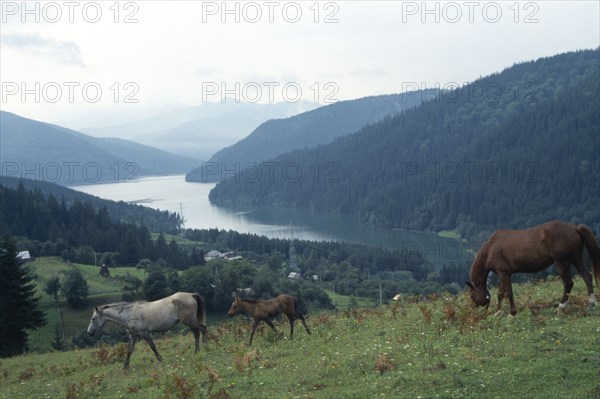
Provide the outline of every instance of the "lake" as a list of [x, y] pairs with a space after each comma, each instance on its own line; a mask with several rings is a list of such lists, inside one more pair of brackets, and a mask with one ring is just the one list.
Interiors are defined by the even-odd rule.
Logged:
[[211, 204], [208, 199], [208, 194], [216, 183], [187, 183], [183, 174], [176, 176], [146, 177], [135, 181], [114, 183], [74, 186], [73, 189], [106, 199], [135, 203], [157, 209], [181, 213], [185, 220], [185, 227], [200, 229], [215, 228], [262, 235], [271, 238], [298, 239], [320, 241], [344, 241], [382, 247], [394, 250], [414, 249], [422, 253], [431, 262], [438, 267], [451, 263], [470, 261], [469, 249], [466, 244], [458, 240], [439, 236], [433, 233], [401, 230], [378, 229], [359, 223], [351, 216], [329, 214], [315, 211], [269, 206], [224, 207]]

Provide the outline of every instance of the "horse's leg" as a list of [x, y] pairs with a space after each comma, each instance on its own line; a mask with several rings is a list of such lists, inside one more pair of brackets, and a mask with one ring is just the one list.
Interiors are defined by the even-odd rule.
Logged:
[[582, 255], [578, 255], [576, 258], [574, 263], [576, 268], [582, 277], [587, 287], [589, 299], [588, 302], [590, 306], [594, 306], [597, 304], [595, 296], [593, 290], [593, 284], [591, 275], [587, 270], [583, 261]]
[[570, 270], [570, 262], [560, 261], [555, 260], [555, 265], [563, 282], [563, 295], [557, 309], [557, 313], [560, 313], [566, 306], [571, 290], [573, 286], [573, 282]]
[[256, 320], [254, 320], [251, 333], [249, 342], [249, 346], [253, 345], [252, 344], [253, 338], [256, 331], [257, 327], [260, 322], [260, 320], [258, 319]]
[[513, 316], [517, 313], [514, 301], [511, 279], [511, 273], [499, 273], [500, 283], [499, 288], [498, 301], [498, 305], [497, 314], [501, 314], [501, 309], [502, 303], [504, 296], [508, 297], [510, 308], [510, 312]]
[[311, 332], [306, 323], [304, 316], [300, 312], [296, 312], [297, 318], [299, 318], [301, 321], [304, 327], [308, 334], [311, 334]]
[[510, 274], [506, 275], [505, 291], [509, 301], [510, 307], [510, 311], [511, 315], [515, 316], [517, 312], [514, 300], [512, 288], [511, 276]]
[[198, 324], [198, 329], [202, 334], [202, 342], [205, 343], [207, 342], [207, 329], [206, 325], [199, 323]]
[[272, 320], [267, 319], [263, 321], [265, 321], [272, 329], [272, 330], [277, 331], [275, 326], [274, 325], [271, 321]]
[[286, 315], [289, 321], [290, 325], [290, 338], [291, 340], [293, 336], [294, 324], [294, 317], [292, 315], [288, 314]]
[[135, 344], [137, 340], [137, 336], [131, 333], [130, 332], [129, 337], [128, 350], [125, 362], [124, 363], [123, 368], [126, 369], [129, 367], [129, 363], [131, 355], [133, 351]]
[[506, 288], [507, 280], [504, 274], [498, 274], [499, 278], [498, 299], [498, 303], [497, 308], [496, 315], [500, 315], [502, 311], [502, 303], [506, 292]]
[[199, 350], [199, 337], [200, 333], [198, 329], [196, 328], [191, 328], [192, 331], [195, 339], [195, 352], [196, 354]]
[[160, 362], [162, 361], [162, 357], [161, 356], [158, 352], [154, 343], [149, 333], [147, 332], [145, 332], [141, 334], [142, 338], [144, 338], [154, 353], [156, 357], [156, 359]]

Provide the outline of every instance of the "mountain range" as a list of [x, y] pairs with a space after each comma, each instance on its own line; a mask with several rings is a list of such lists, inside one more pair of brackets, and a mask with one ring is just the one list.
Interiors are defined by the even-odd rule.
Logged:
[[[586, 223], [600, 231], [600, 49], [566, 53], [518, 64], [452, 91], [362, 129], [357, 133], [338, 138], [329, 144], [284, 154], [270, 160], [271, 165], [294, 165], [292, 173], [272, 172], [257, 179], [242, 173], [218, 184], [210, 193], [210, 200], [217, 203], [268, 204], [306, 208], [353, 215], [362, 222], [376, 226], [420, 230], [454, 230], [469, 238], [501, 227], [520, 228], [555, 219]], [[268, 171], [269, 165], [262, 163], [259, 167]]]
[[271, 104], [250, 103], [238, 102], [227, 98], [225, 102], [211, 103], [205, 103], [198, 106], [184, 106], [160, 113], [135, 121], [113, 126], [84, 128], [80, 131], [93, 136], [114, 136], [127, 139], [196, 160], [206, 161], [215, 153], [223, 148], [232, 144], [246, 136], [262, 123], [270, 119], [287, 117], [316, 108], [319, 104], [306, 101], [294, 103], [283, 102]]
[[98, 138], [86, 135], [77, 131], [46, 123], [24, 118], [10, 112], [0, 111], [0, 156], [2, 164], [1, 174], [7, 176], [22, 177], [53, 182], [65, 185], [76, 184], [88, 184], [100, 182], [114, 182], [137, 179], [141, 176], [185, 173], [196, 165], [197, 161], [140, 144], [117, 138]]
[[186, 174], [186, 181], [202, 182], [223, 180], [230, 171], [241, 170], [247, 166], [264, 161], [294, 150], [309, 148], [328, 143], [339, 137], [353, 133], [368, 124], [377, 122], [386, 117], [416, 106], [428, 97], [435, 97], [437, 90], [375, 96], [346, 101], [341, 101], [287, 118], [267, 120], [246, 137], [234, 144], [215, 153], [206, 164]]

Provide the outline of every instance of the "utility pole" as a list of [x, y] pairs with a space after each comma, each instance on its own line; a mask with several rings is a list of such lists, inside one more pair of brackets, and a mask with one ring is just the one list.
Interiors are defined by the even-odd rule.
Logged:
[[382, 286], [380, 282], [379, 287], [379, 304], [382, 305]]

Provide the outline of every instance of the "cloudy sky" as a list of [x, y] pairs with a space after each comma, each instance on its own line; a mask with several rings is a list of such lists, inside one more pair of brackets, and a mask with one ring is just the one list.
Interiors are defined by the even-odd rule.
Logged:
[[180, 104], [196, 104], [219, 101], [226, 96], [249, 102], [306, 101], [325, 103], [370, 95], [400, 92], [418, 87], [447, 86], [466, 83], [519, 62], [572, 50], [595, 48], [600, 45], [600, 1], [481, 2], [339, 1], [265, 2], [223, 1], [39, 2], [2, 1], [0, 76], [2, 87], [1, 109], [32, 118], [52, 122], [62, 121], [74, 127], [97, 124], [107, 125]]

